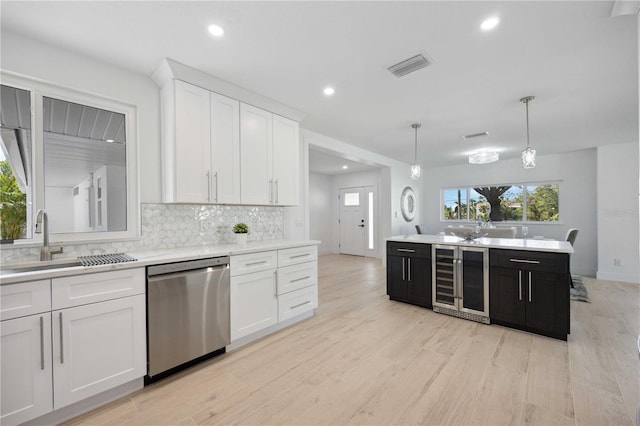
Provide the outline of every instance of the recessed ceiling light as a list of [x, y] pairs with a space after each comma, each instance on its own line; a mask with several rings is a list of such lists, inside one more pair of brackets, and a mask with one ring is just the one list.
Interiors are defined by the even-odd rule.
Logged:
[[332, 87], [327, 87], [325, 88], [324, 88], [323, 92], [326, 96], [330, 96], [334, 94], [335, 93], [335, 89]]
[[208, 30], [210, 34], [216, 37], [222, 37], [224, 34], [225, 30], [221, 27], [217, 25], [213, 24], [208, 26]]
[[500, 21], [501, 20], [497, 17], [490, 17], [482, 22], [481, 27], [482, 30], [487, 31], [492, 29], [496, 27]]
[[347, 165], [343, 165], [342, 168], [344, 170], [348, 169], [348, 166]]

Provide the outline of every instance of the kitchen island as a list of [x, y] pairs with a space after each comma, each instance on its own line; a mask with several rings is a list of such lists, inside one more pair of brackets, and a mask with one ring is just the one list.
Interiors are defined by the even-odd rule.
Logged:
[[570, 278], [569, 257], [573, 250], [572, 246], [566, 241], [527, 239], [481, 238], [469, 242], [454, 236], [418, 235], [407, 235], [387, 238], [387, 293], [390, 299], [433, 309], [434, 311], [489, 324], [493, 323], [565, 340], [570, 330], [569, 297]]

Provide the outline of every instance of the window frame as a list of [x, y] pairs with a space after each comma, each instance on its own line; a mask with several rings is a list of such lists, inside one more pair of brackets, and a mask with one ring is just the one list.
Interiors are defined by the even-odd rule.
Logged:
[[[43, 97], [49, 97], [125, 114], [125, 134], [127, 206], [127, 229], [122, 231], [79, 232], [75, 233], [53, 233], [49, 235], [50, 242], [55, 244], [74, 243], [90, 243], [137, 239], [141, 237], [140, 220], [138, 151], [137, 106], [121, 101], [40, 80], [14, 73], [0, 70], [1, 84], [30, 91], [31, 104], [32, 151], [31, 155], [32, 167], [31, 178], [33, 182], [31, 216], [28, 209], [27, 226], [33, 226], [33, 216], [40, 208], [44, 208], [44, 166]], [[32, 238], [16, 240], [11, 244], [3, 244], [0, 250], [42, 245], [43, 235], [32, 233]]]
[[[516, 225], [562, 225], [562, 214], [561, 199], [560, 195], [563, 181], [559, 180], [553, 180], [551, 181], [532, 181], [513, 183], [466, 185], [461, 185], [444, 187], [440, 189], [439, 217], [441, 223], [455, 224], [472, 223], [477, 223], [478, 221], [470, 218], [470, 209], [469, 209], [471, 193], [474, 187], [511, 186], [521, 186], [523, 194], [523, 220], [519, 221], [507, 220], [493, 223], [495, 224]], [[527, 205], [528, 193], [527, 186], [541, 186], [545, 185], [558, 185], [558, 221], [536, 221], [528, 220], [526, 216], [527, 212]], [[444, 214], [445, 192], [451, 190], [466, 190], [467, 217], [464, 219], [445, 219]]]

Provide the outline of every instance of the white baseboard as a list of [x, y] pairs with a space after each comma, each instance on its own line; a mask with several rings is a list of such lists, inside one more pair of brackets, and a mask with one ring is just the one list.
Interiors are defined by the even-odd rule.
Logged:
[[618, 281], [632, 283], [636, 284], [640, 284], [640, 276], [632, 274], [624, 274], [612, 272], [604, 271], [598, 271], [595, 278], [599, 279], [613, 281]]
[[21, 426], [36, 426], [58, 424], [76, 417], [130, 394], [144, 387], [144, 378], [139, 378], [96, 395], [70, 405], [59, 409], [27, 422]]
[[226, 351], [227, 353], [239, 348], [247, 344], [280, 330], [290, 326], [296, 323], [314, 316], [315, 310], [311, 310], [297, 316], [276, 324], [234, 341], [229, 345], [226, 346]]

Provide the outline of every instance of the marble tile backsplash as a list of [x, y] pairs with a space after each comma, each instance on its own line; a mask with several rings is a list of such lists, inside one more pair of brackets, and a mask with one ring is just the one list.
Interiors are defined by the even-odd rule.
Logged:
[[[141, 238], [136, 240], [94, 243], [64, 244], [64, 254], [55, 258], [73, 258], [83, 255], [119, 252], [126, 252], [235, 243], [235, 237], [231, 228], [236, 223], [244, 221], [249, 227], [248, 241], [265, 241], [282, 239], [284, 235], [284, 212], [282, 207], [245, 206], [153, 204], [141, 204]], [[38, 260], [40, 247], [24, 248], [15, 248], [3, 247], [0, 253], [2, 262], [16, 262]]]

